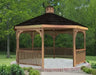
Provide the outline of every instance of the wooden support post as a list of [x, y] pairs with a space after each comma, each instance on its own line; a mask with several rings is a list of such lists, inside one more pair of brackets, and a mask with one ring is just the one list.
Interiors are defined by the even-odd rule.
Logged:
[[42, 42], [42, 69], [44, 69], [44, 29], [42, 29], [42, 34], [41, 32], [42, 36], [41, 34]]
[[19, 63], [19, 38], [20, 34], [24, 31], [16, 31], [16, 61], [18, 65]]
[[76, 65], [76, 37], [77, 33], [75, 29], [73, 31], [73, 67], [77, 66]]
[[34, 50], [34, 32], [32, 32], [32, 50]]
[[19, 63], [19, 34], [17, 30], [16, 32], [16, 61], [18, 65]]
[[83, 58], [85, 58], [84, 62], [86, 62], [86, 32], [85, 31], [83, 32], [84, 36], [84, 45], [85, 53], [85, 57]]
[[86, 32], [84, 30], [84, 49], [86, 49]]
[[55, 58], [55, 35], [53, 35], [53, 58]]

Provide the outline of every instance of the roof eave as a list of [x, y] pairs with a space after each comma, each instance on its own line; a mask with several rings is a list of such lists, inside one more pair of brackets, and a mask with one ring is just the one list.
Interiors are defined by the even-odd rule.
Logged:
[[58, 28], [65, 29], [77, 29], [88, 30], [88, 28], [86, 27], [81, 26], [77, 25], [51, 25], [43, 24], [42, 27], [46, 29], [47, 28], [56, 28], [60, 29]]
[[26, 25], [24, 26], [15, 26], [14, 30], [15, 28], [15, 30], [22, 29], [30, 29], [37, 28], [41, 28], [43, 26], [41, 25]]
[[59, 28], [64, 29], [77, 29], [88, 30], [88, 28], [86, 27], [81, 26], [77, 25], [51, 25], [43, 24], [41, 25], [32, 25], [20, 26], [15, 26], [14, 30], [15, 28], [15, 30], [22, 29], [27, 29], [40, 28], [46, 29], [48, 28], [52, 28], [61, 29]]

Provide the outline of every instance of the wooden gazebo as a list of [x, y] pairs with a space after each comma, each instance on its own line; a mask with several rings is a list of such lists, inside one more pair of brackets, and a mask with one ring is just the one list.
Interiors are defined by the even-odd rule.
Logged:
[[[46, 50], [51, 49], [49, 48], [44, 48], [44, 34], [47, 34], [52, 36], [53, 38], [53, 49], [52, 47], [53, 53], [53, 57], [55, 57], [55, 55], [56, 49], [60, 50], [58, 49], [60, 48], [55, 48], [55, 39], [58, 34], [64, 33], [71, 34], [73, 37], [73, 48], [71, 49], [66, 48], [62, 48], [62, 52], [63, 50], [68, 53], [68, 51], [72, 53], [70, 54], [73, 54], [73, 65], [74, 67], [78, 64], [85, 62], [86, 52], [86, 30], [88, 30], [88, 28], [82, 25], [67, 19], [62, 17], [55, 14], [54, 13], [54, 8], [52, 6], [48, 6], [46, 9], [46, 13], [42, 15], [37, 17], [24, 22], [19, 24], [15, 26], [16, 36], [16, 43], [17, 41], [16, 48], [16, 60], [18, 64], [27, 64], [38, 65], [42, 66], [42, 69], [44, 69], [44, 54]], [[21, 33], [29, 33], [32, 37], [32, 48], [31, 50], [27, 49], [20, 49], [19, 46], [19, 37]], [[84, 34], [84, 48], [82, 49], [76, 49], [76, 36], [78, 32], [80, 32]], [[39, 33], [40, 34], [42, 41], [42, 48], [34, 48], [34, 36]]]

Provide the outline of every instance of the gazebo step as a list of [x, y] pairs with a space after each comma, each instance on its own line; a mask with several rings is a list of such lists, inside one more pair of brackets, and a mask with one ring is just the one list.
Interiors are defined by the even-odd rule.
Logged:
[[[41, 70], [43, 69], [35, 69], [38, 70], [41, 72], [82, 72], [81, 67], [73, 67], [71, 68], [59, 68], [47, 69]], [[86, 67], [92, 68], [90, 67], [92, 66], [88, 63], [86, 63]]]

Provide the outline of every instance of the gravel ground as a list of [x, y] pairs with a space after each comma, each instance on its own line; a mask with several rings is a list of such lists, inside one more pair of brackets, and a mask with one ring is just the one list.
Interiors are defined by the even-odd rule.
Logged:
[[[68, 69], [74, 68], [72, 69], [76, 68], [75, 69], [79, 67], [80, 68], [82, 66], [86, 66], [87, 64], [88, 63], [84, 63], [80, 64], [73, 68], [73, 60], [72, 59], [58, 58], [53, 59], [55, 58], [45, 58], [44, 61], [44, 65], [45, 69], [54, 69], [67, 68], [67, 69], [70, 68]], [[77, 71], [71, 70], [73, 71], [70, 70], [68, 71], [62, 71], [64, 72], [54, 71], [56, 72], [52, 71], [50, 72], [46, 71], [42, 72], [41, 70], [41, 75], [90, 75], [92, 74], [87, 74], [80, 70], [75, 70]], [[38, 66], [28, 65], [20, 64], [21, 67], [31, 67], [36, 69], [40, 69], [41, 67], [42, 66]], [[11, 62], [11, 64], [16, 64], [16, 61], [12, 61], [14, 62]], [[26, 75], [28, 75], [28, 73], [29, 72], [25, 71]], [[27, 61], [26, 59], [25, 61]], [[29, 62], [29, 59], [28, 60]]]
[[[73, 60], [72, 59], [58, 58], [53, 59], [55, 58], [45, 58], [44, 61], [44, 67], [48, 69], [59, 68], [72, 68], [73, 66]], [[39, 66], [27, 65], [21, 64], [19, 65], [22, 67], [29, 67], [38, 68], [42, 68]], [[86, 66], [86, 63], [83, 63], [76, 66], [77, 67]], [[16, 64], [16, 61], [12, 61], [14, 62], [11, 62], [11, 64]], [[26, 59], [26, 61], [27, 61], [27, 60]]]
[[[54, 58], [48, 58], [43, 60], [46, 62], [44, 62], [45, 66], [43, 67], [48, 68], [72, 68], [73, 66], [73, 60], [71, 59], [58, 58], [52, 59]], [[86, 63], [83, 63], [78, 65], [75, 67], [80, 67], [86, 65]]]

